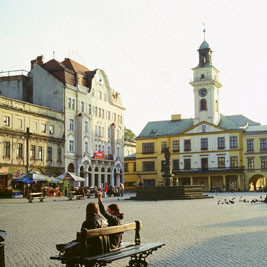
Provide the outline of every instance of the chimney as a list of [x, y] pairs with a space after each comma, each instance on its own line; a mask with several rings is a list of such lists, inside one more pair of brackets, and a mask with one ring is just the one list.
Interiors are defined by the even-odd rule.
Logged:
[[177, 120], [181, 120], [182, 118], [182, 114], [173, 114], [172, 113], [171, 118], [172, 121]]
[[41, 56], [37, 56], [37, 58], [33, 60], [31, 60], [31, 71], [33, 68], [34, 64], [43, 65], [44, 63], [44, 58], [42, 54]]

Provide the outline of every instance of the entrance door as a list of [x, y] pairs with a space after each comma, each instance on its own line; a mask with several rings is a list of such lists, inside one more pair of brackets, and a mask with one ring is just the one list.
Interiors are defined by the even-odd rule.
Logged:
[[208, 158], [201, 158], [201, 166], [202, 170], [208, 170]]

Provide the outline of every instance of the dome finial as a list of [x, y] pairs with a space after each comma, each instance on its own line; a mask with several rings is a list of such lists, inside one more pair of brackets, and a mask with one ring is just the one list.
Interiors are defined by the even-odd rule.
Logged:
[[205, 42], [205, 35], [206, 31], [205, 26], [205, 22], [202, 22], [203, 28], [204, 40]]

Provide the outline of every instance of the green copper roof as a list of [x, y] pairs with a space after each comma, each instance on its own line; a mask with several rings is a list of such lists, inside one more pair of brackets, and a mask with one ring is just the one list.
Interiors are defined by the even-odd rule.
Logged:
[[161, 136], [165, 136], [178, 134], [193, 126], [193, 119], [183, 119], [181, 120], [176, 120], [162, 121], [148, 122], [144, 129], [141, 132], [137, 138], [144, 138]]
[[220, 117], [220, 121], [218, 126], [219, 126], [226, 129], [231, 130], [237, 130], [241, 129], [239, 125], [230, 119], [226, 116], [223, 116], [221, 113]]
[[248, 132], [256, 132], [267, 131], [267, 125], [259, 125], [257, 126], [248, 126], [245, 131]]
[[210, 48], [209, 44], [204, 40], [200, 46], [199, 49], [205, 49]]
[[261, 124], [257, 122], [255, 122], [249, 119], [243, 115], [239, 114], [240, 115], [231, 115], [226, 117], [228, 118], [237, 124], [242, 127], [246, 126], [247, 123], [248, 125], [249, 126], [257, 126]]

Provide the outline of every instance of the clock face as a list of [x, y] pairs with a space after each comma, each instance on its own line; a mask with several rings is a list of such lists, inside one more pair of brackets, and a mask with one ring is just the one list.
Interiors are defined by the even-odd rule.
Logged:
[[207, 94], [207, 89], [205, 88], [201, 88], [198, 93], [200, 95], [198, 96], [205, 97]]

